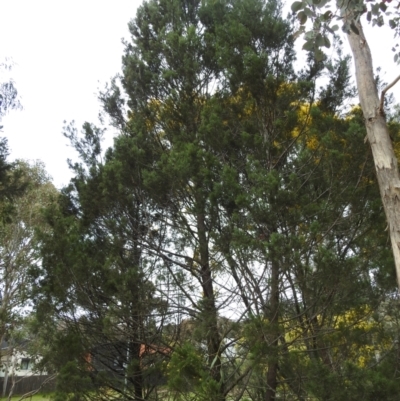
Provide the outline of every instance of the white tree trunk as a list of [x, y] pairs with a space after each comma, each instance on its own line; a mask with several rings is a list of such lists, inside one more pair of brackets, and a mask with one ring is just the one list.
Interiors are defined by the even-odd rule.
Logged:
[[3, 367], [4, 371], [4, 379], [3, 383], [2, 396], [3, 398], [6, 397], [7, 387], [9, 373], [10, 365], [10, 359], [9, 354], [7, 354], [6, 359], [5, 366]]
[[391, 241], [395, 264], [398, 286], [400, 289], [400, 179], [397, 160], [389, 134], [385, 116], [380, 106], [380, 102], [374, 78], [371, 53], [360, 23], [355, 23], [359, 31], [359, 36], [354, 33], [348, 34], [349, 43], [352, 51], [355, 64], [356, 78], [357, 86], [362, 110], [364, 115], [368, 139], [371, 146], [381, 196], [387, 220], [388, 228]]

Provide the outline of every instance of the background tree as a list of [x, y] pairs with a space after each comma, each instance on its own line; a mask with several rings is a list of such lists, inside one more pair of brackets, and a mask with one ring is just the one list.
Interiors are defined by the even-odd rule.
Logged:
[[9, 209], [11, 204], [12, 211], [7, 220], [1, 222], [1, 269], [1, 290], [2, 296], [0, 309], [2, 320], [1, 339], [3, 340], [6, 333], [6, 325], [12, 326], [15, 321], [28, 301], [27, 297], [28, 285], [28, 272], [39, 260], [37, 246], [39, 242], [34, 231], [39, 227], [45, 230], [46, 224], [41, 212], [43, 208], [48, 207], [50, 203], [55, 201], [57, 193], [43, 167], [40, 163], [31, 166], [25, 162], [19, 161], [9, 173], [18, 175], [19, 184], [24, 187], [24, 191], [10, 200], [4, 199], [1, 205], [2, 209]]
[[[251, 393], [252, 399], [275, 399], [275, 395], [294, 392], [301, 399], [309, 393], [308, 380], [299, 361], [291, 363], [293, 346], [309, 350], [309, 359], [317, 365], [329, 360], [330, 345], [324, 344], [325, 331], [336, 330], [332, 322], [329, 328], [319, 329], [318, 319], [330, 316], [331, 322], [360, 301], [376, 309], [378, 292], [372, 291], [367, 272], [379, 264], [379, 259], [356, 258], [360, 253], [360, 245], [372, 240], [366, 235], [379, 221], [379, 212], [375, 213], [365, 204], [376, 202], [371, 181], [371, 161], [367, 152], [357, 147], [355, 138], [363, 133], [362, 123], [357, 114], [342, 119], [335, 115], [336, 105], [341, 103], [350, 94], [343, 89], [333, 101], [325, 95], [312, 107], [300, 103], [298, 108], [288, 99], [289, 91], [285, 93], [278, 90], [271, 105], [271, 112], [262, 115], [279, 116], [279, 109], [272, 113], [273, 108], [289, 100], [294, 112], [269, 122], [274, 128], [273, 142], [264, 142], [257, 111], [238, 118], [234, 114], [237, 104], [230, 115], [229, 103], [222, 104], [216, 113], [224, 115], [226, 127], [220, 126], [219, 136], [224, 129], [232, 136], [232, 132], [247, 132], [248, 141], [237, 148], [239, 152], [231, 154], [225, 146], [224, 157], [236, 161], [228, 166], [218, 185], [218, 191], [230, 200], [221, 202], [221, 208], [227, 207], [221, 219], [218, 234], [214, 234], [217, 249], [223, 253], [236, 286], [231, 289], [243, 302], [236, 301], [250, 313], [243, 333], [248, 342], [238, 338], [242, 357], [246, 356], [245, 368], [252, 362], [249, 380], [242, 390]], [[329, 95], [329, 86], [347, 88], [349, 76], [346, 60], [341, 60], [336, 64], [329, 84], [323, 94]], [[312, 327], [310, 333], [299, 335], [305, 327]], [[300, 90], [301, 86], [292, 85], [292, 91]], [[380, 251], [385, 254], [383, 237]], [[354, 175], [348, 175], [349, 165]], [[251, 95], [247, 94], [243, 97], [248, 101]], [[317, 342], [309, 342], [313, 335]], [[246, 149], [241, 158], [239, 151]], [[290, 110], [289, 103], [283, 110]], [[264, 377], [259, 373], [268, 371]], [[259, 140], [252, 143], [250, 138]]]
[[[164, 300], [155, 293], [157, 278], [154, 259], [143, 246], [151, 233], [149, 229], [152, 221], [153, 207], [141, 185], [141, 155], [134, 142], [122, 137], [116, 143], [114, 149], [108, 151], [103, 163], [100, 156], [101, 131], [86, 123], [83, 138], [79, 140], [73, 127], [67, 127], [66, 134], [80, 154], [82, 163], [72, 166], [76, 174], [69, 187], [63, 191], [59, 206], [47, 210], [52, 232], [42, 234], [42, 267], [36, 273], [39, 286], [36, 295], [38, 322], [37, 330], [52, 340], [42, 364], [51, 366], [58, 371], [57, 394], [60, 399], [79, 396], [102, 400], [110, 389], [122, 399], [142, 399], [150, 396], [157, 382], [157, 366], [149, 369], [144, 358], [147, 353], [164, 356], [161, 335], [165, 314]], [[131, 183], [128, 187], [122, 183]]]
[[[58, 194], [47, 175], [42, 164], [38, 163], [31, 165], [22, 161], [18, 161], [9, 169], [7, 173], [15, 176], [10, 178], [10, 181], [14, 181], [20, 190], [11, 197], [3, 198], [0, 204], [3, 218], [0, 223], [0, 273], [1, 279], [0, 290], [1, 294], [0, 313], [0, 337], [2, 344], [6, 339], [9, 345], [7, 353], [12, 356], [17, 343], [22, 322], [28, 309], [32, 306], [29, 297], [31, 287], [29, 273], [39, 262], [39, 253], [38, 249], [39, 241], [35, 231], [40, 227], [44, 231], [47, 227], [42, 210], [55, 202]], [[6, 373], [3, 394], [6, 388], [9, 366], [4, 366]]]
[[[21, 104], [19, 99], [17, 90], [14, 82], [12, 79], [8, 79], [4, 77], [6, 71], [10, 71], [14, 64], [12, 60], [6, 59], [5, 61], [0, 63], [0, 72], [1, 76], [0, 91], [0, 123], [2, 117], [11, 110], [21, 108]], [[0, 126], [0, 130], [4, 127]]]
[[[21, 104], [18, 95], [18, 93], [13, 80], [6, 76], [6, 72], [11, 70], [14, 64], [10, 59], [0, 63], [0, 124], [3, 116], [11, 110], [21, 108]], [[15, 170], [12, 174], [10, 169], [13, 169], [13, 164], [8, 162], [9, 150], [7, 140], [6, 138], [0, 138], [0, 199], [8, 198], [8, 199], [22, 189], [18, 183], [18, 176]], [[2, 219], [7, 218], [7, 213], [9, 209], [5, 210], [3, 207]], [[0, 126], [0, 131], [2, 130], [3, 126]]]

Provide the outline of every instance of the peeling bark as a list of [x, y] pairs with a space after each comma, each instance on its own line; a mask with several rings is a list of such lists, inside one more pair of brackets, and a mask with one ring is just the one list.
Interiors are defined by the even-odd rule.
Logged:
[[371, 53], [360, 22], [356, 24], [360, 34], [351, 33], [347, 35], [354, 59], [357, 85], [361, 107], [364, 115], [367, 132], [367, 137], [371, 147], [382, 201], [387, 219], [388, 229], [391, 241], [395, 264], [398, 286], [400, 289], [400, 179], [397, 159], [395, 155], [393, 145], [390, 138], [386, 121], [378, 94], [374, 78]]

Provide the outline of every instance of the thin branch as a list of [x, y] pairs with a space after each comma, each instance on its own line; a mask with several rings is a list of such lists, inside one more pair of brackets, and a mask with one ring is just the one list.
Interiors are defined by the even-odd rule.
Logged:
[[395, 80], [384, 89], [382, 90], [381, 94], [379, 110], [379, 111], [382, 115], [383, 113], [384, 100], [386, 92], [394, 86], [400, 79], [400, 74]]
[[53, 380], [56, 378], [57, 374], [53, 374], [44, 380], [40, 386], [36, 389], [29, 392], [23, 395], [18, 401], [21, 401], [27, 398], [29, 398], [33, 396], [39, 392], [42, 388], [44, 385]]

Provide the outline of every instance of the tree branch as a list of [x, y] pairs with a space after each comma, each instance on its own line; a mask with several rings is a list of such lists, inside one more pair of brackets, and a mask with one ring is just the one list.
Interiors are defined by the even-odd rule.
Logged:
[[53, 374], [44, 380], [40, 386], [36, 389], [29, 392], [23, 395], [22, 396], [18, 401], [21, 401], [27, 398], [29, 398], [36, 394], [41, 390], [44, 385], [53, 380], [56, 378], [57, 374]]
[[382, 115], [383, 113], [384, 100], [386, 92], [396, 84], [400, 79], [400, 74], [395, 80], [384, 89], [382, 90], [380, 100], [380, 101], [379, 111]]

